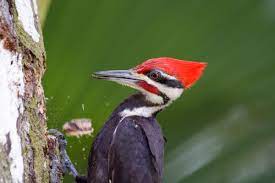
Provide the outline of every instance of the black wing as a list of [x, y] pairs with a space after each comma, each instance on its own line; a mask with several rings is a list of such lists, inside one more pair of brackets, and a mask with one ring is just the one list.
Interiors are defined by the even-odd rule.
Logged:
[[128, 117], [119, 123], [115, 132], [113, 138], [109, 153], [109, 177], [112, 183], [157, 183], [161, 182], [162, 173], [163, 165], [163, 146], [164, 142], [162, 134], [160, 129], [155, 120], [152, 121], [147, 118], [139, 117], [136, 116], [132, 117]]

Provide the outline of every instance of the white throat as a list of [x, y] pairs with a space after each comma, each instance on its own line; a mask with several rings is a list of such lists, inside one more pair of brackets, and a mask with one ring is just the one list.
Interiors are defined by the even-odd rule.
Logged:
[[[157, 112], [163, 109], [169, 105], [174, 101], [172, 100], [171, 99], [168, 103], [164, 104], [163, 105], [163, 101], [162, 97], [158, 96], [161, 99], [157, 98], [149, 98], [153, 96], [149, 96], [145, 94], [146, 100], [155, 104], [157, 105], [153, 106], [146, 106], [136, 107], [132, 109], [124, 109], [124, 110], [120, 112], [120, 116], [123, 118], [131, 116], [138, 116], [147, 117], [151, 117]], [[157, 101], [156, 103], [154, 102]]]

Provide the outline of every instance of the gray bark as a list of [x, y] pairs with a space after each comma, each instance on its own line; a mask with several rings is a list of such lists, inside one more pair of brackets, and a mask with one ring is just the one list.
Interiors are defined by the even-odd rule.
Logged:
[[[38, 18], [38, 14], [35, 0], [0, 0], [0, 40], [1, 44], [0, 51], [0, 67], [3, 68], [0, 72], [0, 83], [0, 90], [2, 82], [4, 91], [0, 91], [0, 100], [7, 100], [4, 102], [0, 101], [0, 108], [2, 112], [0, 112], [0, 140], [0, 182], [49, 182], [52, 162], [52, 158], [58, 153], [57, 143], [54, 137], [47, 138], [46, 119], [44, 93], [41, 83], [41, 79], [45, 70], [45, 52], [41, 30]], [[56, 182], [60, 181], [61, 174], [58, 174], [59, 177], [55, 177]], [[22, 79], [20, 74], [17, 73], [22, 71]], [[3, 86], [6, 83], [8, 87]], [[16, 146], [19, 141], [20, 145]], [[15, 108], [17, 111], [11, 110]], [[19, 166], [22, 162], [22, 167]]]

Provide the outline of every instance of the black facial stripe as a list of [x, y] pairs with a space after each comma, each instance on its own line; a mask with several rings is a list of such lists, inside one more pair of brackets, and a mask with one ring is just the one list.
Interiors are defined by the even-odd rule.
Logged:
[[150, 107], [163, 105], [167, 104], [170, 100], [170, 98], [165, 94], [161, 92], [157, 94], [159, 95], [158, 96], [162, 97], [163, 101], [163, 103], [162, 104], [154, 103], [148, 103], [147, 105]]
[[164, 103], [162, 104], [167, 104], [169, 102], [170, 98], [165, 94], [161, 92], [160, 91], [159, 96], [160, 96], [164, 99], [163, 100]]
[[183, 88], [182, 83], [177, 80], [171, 79], [163, 78], [157, 81], [158, 82], [162, 84], [164, 84], [169, 87], [176, 88]]
[[[155, 106], [164, 105], [166, 105], [170, 100], [170, 98], [166, 95], [163, 93], [161, 93], [157, 94], [163, 98], [163, 104], [155, 104]], [[164, 109], [161, 109], [157, 111], [152, 115], [156, 116], [157, 114], [158, 113]]]
[[169, 78], [164, 75], [163, 71], [159, 70], [153, 70], [145, 74], [146, 75], [151, 79], [157, 82], [165, 85], [169, 87], [176, 88], [183, 88], [183, 86], [181, 82], [175, 79], [173, 79]]

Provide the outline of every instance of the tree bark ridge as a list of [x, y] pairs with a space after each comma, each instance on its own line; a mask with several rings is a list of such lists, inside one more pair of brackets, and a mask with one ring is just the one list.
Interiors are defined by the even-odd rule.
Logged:
[[[7, 83], [8, 88], [3, 86], [11, 97], [7, 104], [14, 102], [9, 106], [1, 106], [4, 103], [0, 103], [0, 110], [3, 109], [3, 113], [15, 108], [17, 115], [15, 119], [11, 118], [15, 115], [8, 116], [15, 128], [7, 128], [6, 131], [0, 129], [0, 181], [7, 182], [49, 182], [50, 163], [48, 147], [46, 134], [47, 130], [46, 125], [46, 114], [44, 94], [43, 88], [41, 84], [41, 80], [45, 70], [45, 51], [43, 42], [43, 38], [38, 18], [38, 11], [36, 6], [36, 0], [0, 0], [0, 40], [2, 47], [0, 47], [0, 67], [7, 69], [0, 69], [0, 76], [5, 76], [3, 80]], [[20, 162], [11, 157], [11, 152], [16, 152], [16, 157], [22, 157], [23, 171], [22, 177], [15, 177], [20, 171]], [[14, 77], [9, 73], [17, 71], [22, 73], [22, 78], [18, 77], [18, 81], [14, 82]], [[0, 128], [4, 129], [5, 125], [8, 121], [0, 115]], [[20, 146], [15, 148], [14, 140], [17, 135], [19, 138]], [[0, 99], [5, 99], [4, 94], [0, 93]], [[11, 166], [16, 163], [19, 165]], [[22, 79], [22, 83], [18, 82]], [[18, 101], [17, 103], [12, 101]]]

